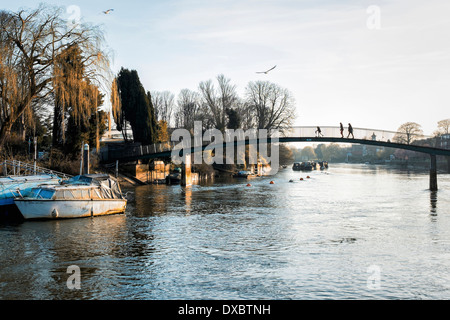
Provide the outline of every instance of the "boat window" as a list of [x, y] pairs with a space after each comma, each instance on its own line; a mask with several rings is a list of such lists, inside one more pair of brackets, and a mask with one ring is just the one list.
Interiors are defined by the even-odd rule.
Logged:
[[90, 190], [91, 196], [91, 198], [94, 199], [101, 199], [100, 194], [99, 194], [97, 189], [92, 189]]
[[74, 196], [74, 198], [79, 199], [89, 199], [89, 197], [88, 190], [84, 189], [74, 189], [76, 190], [72, 190], [72, 192]]
[[47, 199], [52, 199], [53, 196], [55, 192], [56, 191], [52, 190], [42, 189], [40, 192], [38, 197], [40, 198]]
[[73, 199], [75, 198], [73, 193], [69, 190], [65, 190], [64, 193], [64, 199]]
[[91, 199], [89, 192], [89, 189], [82, 189], [81, 191], [82, 195], [82, 199]]
[[34, 198], [38, 197], [39, 194], [41, 190], [40, 188], [33, 188], [27, 195], [27, 196], [34, 197]]

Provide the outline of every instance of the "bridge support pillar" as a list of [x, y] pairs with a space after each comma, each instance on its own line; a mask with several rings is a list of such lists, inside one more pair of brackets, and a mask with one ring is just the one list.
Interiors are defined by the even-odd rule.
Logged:
[[430, 169], [430, 191], [436, 191], [438, 190], [437, 181], [437, 166], [436, 155], [431, 154], [430, 156], [431, 160]]
[[447, 163], [447, 173], [450, 173], [450, 156], [448, 156], [446, 157]]
[[192, 184], [191, 165], [191, 154], [185, 154], [184, 156], [184, 160], [182, 166], [182, 174], [181, 185], [184, 186], [191, 186]]

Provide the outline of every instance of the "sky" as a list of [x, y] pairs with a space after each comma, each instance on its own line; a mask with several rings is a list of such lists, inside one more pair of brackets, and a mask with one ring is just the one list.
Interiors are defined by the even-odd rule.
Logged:
[[[143, 85], [147, 91], [171, 91], [176, 97], [182, 88], [197, 90], [201, 81], [214, 80], [221, 73], [235, 83], [239, 96], [244, 97], [245, 88], [250, 81], [269, 81], [289, 90], [295, 98], [297, 114], [294, 126], [338, 126], [339, 122], [350, 123], [356, 128], [384, 129], [394, 131], [404, 122], [416, 122], [421, 125], [425, 134], [432, 134], [437, 128], [437, 121], [450, 118], [450, 0], [362, 0], [358, 1], [344, 0], [209, 0], [85, 1], [45, 1], [45, 3], [64, 7], [68, 21], [75, 19], [99, 25], [105, 31], [106, 43], [111, 51], [113, 72], [117, 73], [121, 67], [137, 70]], [[26, 0], [8, 1], [0, 0], [0, 9], [16, 11], [22, 8], [36, 8], [39, 2]], [[276, 66], [268, 75], [255, 73]], [[102, 14], [106, 9], [115, 9], [109, 14]]]

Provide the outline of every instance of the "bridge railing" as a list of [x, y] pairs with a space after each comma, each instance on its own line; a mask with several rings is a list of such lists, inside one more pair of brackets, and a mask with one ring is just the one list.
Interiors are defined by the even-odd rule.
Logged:
[[[348, 127], [344, 126], [343, 138], [351, 138], [363, 140], [373, 140], [385, 142], [394, 142], [408, 144], [413, 144], [417, 142], [432, 138], [431, 136], [401, 133], [392, 131], [381, 130], [362, 128], [353, 128], [353, 138], [348, 131]], [[167, 142], [149, 145], [129, 146], [122, 149], [116, 150], [108, 150], [106, 155], [102, 156], [102, 160], [109, 160], [138, 158], [143, 156], [167, 152], [171, 152], [175, 146], [179, 146], [180, 142]], [[339, 127], [327, 126], [320, 127], [321, 131], [321, 136], [317, 131], [317, 127], [313, 126], [304, 126], [300, 127], [292, 127], [282, 132], [279, 137], [306, 138], [311, 137], [338, 138], [342, 138]], [[208, 144], [211, 142], [195, 141], [192, 138], [191, 146]]]
[[340, 127], [328, 126], [321, 126], [321, 136], [317, 131], [317, 127], [309, 126], [305, 127], [293, 127], [286, 131], [283, 136], [288, 137], [307, 137], [350, 138], [365, 140], [373, 140], [387, 142], [395, 142], [399, 143], [410, 144], [416, 141], [422, 141], [433, 137], [421, 134], [408, 134], [400, 132], [363, 128], [353, 128], [353, 136], [349, 134], [348, 127], [344, 126], [344, 130], [341, 137]]
[[39, 175], [41, 174], [57, 176], [63, 179], [68, 179], [72, 177], [72, 175], [41, 167], [34, 164], [29, 164], [25, 162], [21, 161], [13, 160], [5, 160], [0, 164], [0, 168], [3, 176], [11, 175], [15, 176], [28, 175]]

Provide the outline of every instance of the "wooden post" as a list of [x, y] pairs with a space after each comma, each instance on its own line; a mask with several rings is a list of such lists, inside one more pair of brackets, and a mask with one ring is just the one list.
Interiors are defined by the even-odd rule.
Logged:
[[81, 145], [81, 150], [80, 165], [80, 175], [84, 174], [83, 173], [83, 166], [84, 150], [83, 152], [84, 148], [83, 150], [84, 146], [84, 140]]
[[437, 181], [437, 168], [436, 155], [430, 154], [431, 163], [430, 164], [430, 191], [436, 191], [438, 190]]
[[184, 157], [184, 162], [182, 165], [182, 176], [181, 185], [184, 186], [190, 186], [192, 185], [191, 166], [191, 154], [185, 154]]
[[37, 147], [37, 137], [34, 137], [34, 175], [37, 175]]

